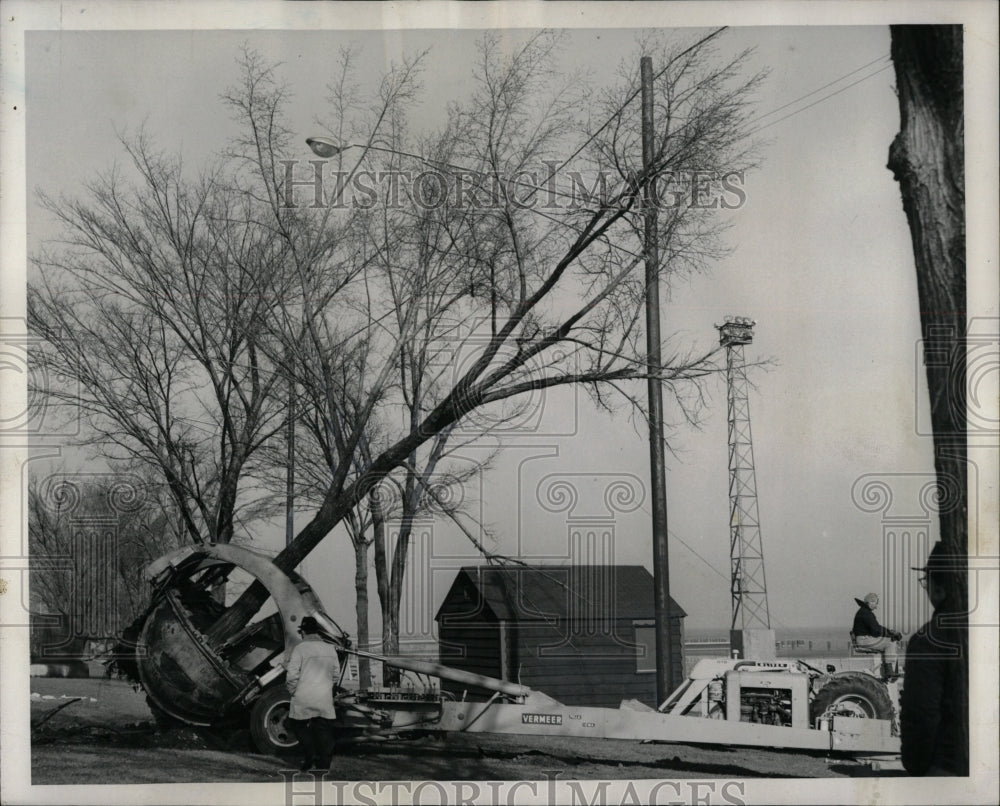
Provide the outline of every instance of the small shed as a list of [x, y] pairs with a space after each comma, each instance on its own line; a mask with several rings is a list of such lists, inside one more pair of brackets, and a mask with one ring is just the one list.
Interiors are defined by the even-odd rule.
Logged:
[[[439, 629], [439, 658], [444, 665], [518, 683], [541, 691], [566, 704], [617, 707], [623, 699], [634, 699], [656, 707], [654, 590], [652, 574], [639, 565], [565, 566], [555, 565], [509, 566], [486, 565], [461, 567], [436, 615]], [[673, 679], [683, 679], [683, 609], [671, 599]], [[464, 690], [459, 685], [443, 682], [444, 689], [471, 698], [482, 698], [492, 692]]]

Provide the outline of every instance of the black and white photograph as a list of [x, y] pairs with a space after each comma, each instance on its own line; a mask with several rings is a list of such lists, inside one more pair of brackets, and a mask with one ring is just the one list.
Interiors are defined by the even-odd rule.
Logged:
[[1000, 335], [998, 252], [998, 7], [991, 3], [705, 2], [11, 2], [0, 2], [0, 543], [0, 799], [9, 804], [520, 804], [993, 804], [998, 802]]

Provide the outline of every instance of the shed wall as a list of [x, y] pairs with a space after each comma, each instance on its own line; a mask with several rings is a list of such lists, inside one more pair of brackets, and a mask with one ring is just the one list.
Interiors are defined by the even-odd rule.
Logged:
[[[470, 611], [467, 603], [457, 601], [453, 603], [446, 602], [439, 614], [439, 662], [446, 666], [496, 678], [502, 678], [499, 622], [487, 611], [481, 610]], [[480, 699], [493, 693], [480, 689], [466, 691], [460, 684], [442, 680], [442, 689], [460, 697], [464, 694], [470, 698]]]
[[[462, 569], [438, 613], [439, 659], [444, 665], [492, 677], [517, 682], [543, 692], [568, 705], [618, 706], [624, 699], [635, 699], [653, 707], [657, 706], [656, 670], [649, 670], [650, 657], [639, 663], [636, 624], [652, 625], [652, 614], [630, 597], [615, 607], [619, 618], [611, 621], [596, 617], [607, 610], [601, 607], [594, 614], [554, 613], [548, 623], [534, 618], [501, 621], [520, 599], [517, 594], [503, 594], [498, 575], [478, 575], [476, 570]], [[672, 657], [675, 681], [684, 679], [683, 636], [683, 611], [673, 603]], [[554, 600], [558, 606], [566, 594], [538, 589], [538, 580], [526, 575], [519, 580], [531, 589], [530, 602]], [[443, 680], [443, 690], [472, 699], [484, 699], [493, 693], [485, 690], [469, 690]], [[642, 582], [640, 594], [648, 594], [644, 580], [630, 580], [633, 587]]]
[[[635, 629], [631, 621], [612, 622], [615, 629], [593, 635], [574, 635], [567, 643], [555, 629], [521, 625], [518, 632], [519, 675], [514, 678], [522, 684], [541, 691], [568, 705], [587, 705], [616, 708], [624, 699], [636, 699], [652, 707], [657, 705], [655, 671], [637, 672], [636, 667]], [[682, 643], [682, 619], [674, 619], [672, 658], [676, 674], [683, 672]]]

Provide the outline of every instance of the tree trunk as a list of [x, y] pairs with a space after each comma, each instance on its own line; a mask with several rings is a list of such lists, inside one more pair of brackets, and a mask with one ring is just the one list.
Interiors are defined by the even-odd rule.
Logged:
[[[949, 597], [957, 612], [968, 613], [967, 563], [968, 523], [965, 367], [966, 302], [963, 63], [962, 26], [891, 26], [891, 54], [895, 66], [902, 128], [890, 146], [888, 166], [899, 183], [914, 250], [935, 453], [941, 538], [951, 555], [961, 559], [961, 571], [953, 576]], [[965, 738], [964, 755], [968, 765], [968, 623], [962, 631], [961, 715]]]
[[[409, 434], [377, 457], [366, 473], [342, 491], [331, 490], [315, 515], [290, 544], [274, 558], [275, 566], [284, 571], [291, 571], [346, 517], [348, 513], [376, 487], [379, 481], [404, 462], [407, 457], [429, 439], [473, 409], [479, 402], [466, 389], [456, 389], [427, 416], [419, 430]], [[267, 590], [258, 580], [251, 584], [206, 633], [211, 645], [221, 645], [225, 639], [246, 625], [268, 598]]]
[[[413, 491], [409, 484], [412, 471], [407, 471], [408, 482], [404, 490], [404, 500], [403, 511], [390, 562], [388, 556], [384, 559], [389, 563], [387, 577], [387, 594], [382, 616], [382, 653], [386, 655], [399, 655], [399, 619], [402, 583], [405, 572], [406, 550], [412, 528], [413, 516], [409, 501]], [[392, 667], [384, 666], [383, 678], [385, 685], [395, 685], [399, 683], [399, 670]]]
[[[393, 610], [390, 600], [389, 574], [386, 549], [385, 516], [376, 489], [369, 494], [369, 505], [373, 526], [373, 543], [377, 590], [382, 616], [382, 654], [390, 654], [388, 643], [392, 641], [391, 636], [394, 625], [387, 618], [387, 614], [391, 614]], [[383, 685], [391, 685], [395, 678], [394, 670], [383, 664]], [[393, 655], [398, 651], [398, 646], [394, 644]]]
[[[357, 645], [359, 649], [369, 650], [368, 605], [368, 586], [367, 545], [362, 532], [354, 543], [356, 568], [355, 577], [357, 632]], [[367, 690], [370, 686], [371, 679], [370, 662], [367, 657], [358, 657], [358, 663], [359, 685], [361, 690]]]
[[[336, 526], [341, 522], [356, 502], [352, 496], [347, 495], [340, 499], [329, 499], [291, 544], [274, 559], [275, 565], [284, 571], [294, 570], [306, 555]], [[247, 624], [267, 600], [269, 595], [264, 585], [256, 579], [205, 633], [210, 646], [220, 646], [230, 636]]]
[[[386, 564], [384, 573], [385, 581], [385, 594], [382, 604], [382, 644], [381, 651], [383, 655], [395, 656], [399, 654], [399, 596], [395, 568], [389, 569]], [[398, 685], [400, 678], [400, 671], [396, 668], [383, 663], [383, 684], [387, 686]], [[387, 554], [383, 551], [382, 563], [387, 563]]]

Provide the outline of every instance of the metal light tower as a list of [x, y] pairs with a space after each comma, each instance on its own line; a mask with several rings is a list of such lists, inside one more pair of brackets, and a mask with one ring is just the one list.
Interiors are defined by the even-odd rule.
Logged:
[[724, 324], [715, 326], [720, 332], [720, 344], [726, 348], [728, 400], [729, 472], [731, 573], [732, 621], [731, 630], [770, 630], [770, 625], [758, 508], [744, 351], [743, 346], [752, 342], [754, 321], [748, 318], [727, 316]]

